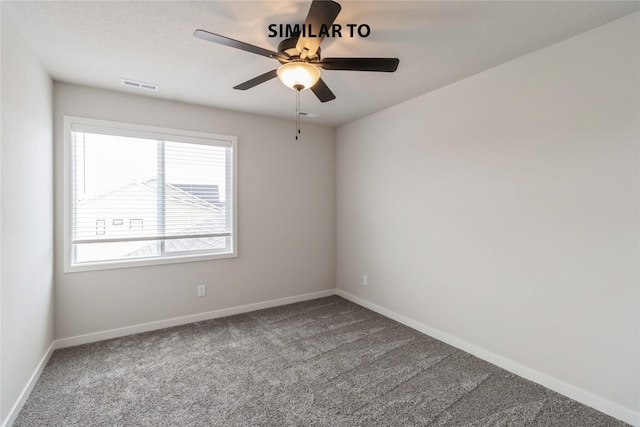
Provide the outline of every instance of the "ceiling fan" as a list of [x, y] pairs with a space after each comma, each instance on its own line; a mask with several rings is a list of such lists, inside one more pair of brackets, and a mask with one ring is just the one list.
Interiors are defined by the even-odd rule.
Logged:
[[321, 102], [326, 102], [335, 99], [335, 95], [321, 78], [321, 69], [328, 70], [364, 71], [377, 72], [395, 72], [399, 63], [398, 58], [321, 58], [320, 44], [327, 34], [326, 29], [332, 27], [335, 20], [341, 9], [340, 4], [329, 0], [313, 0], [304, 24], [302, 32], [295, 33], [292, 37], [283, 40], [279, 43], [277, 52], [262, 48], [203, 30], [199, 29], [194, 32], [195, 37], [267, 57], [277, 60], [281, 64], [279, 67], [238, 85], [233, 89], [246, 90], [277, 77], [287, 86], [298, 91], [310, 88]]

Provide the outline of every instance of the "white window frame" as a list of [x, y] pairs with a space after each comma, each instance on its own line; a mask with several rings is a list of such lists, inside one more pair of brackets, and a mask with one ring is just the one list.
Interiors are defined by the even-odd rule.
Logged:
[[[136, 267], [232, 258], [238, 256], [237, 220], [238, 216], [237, 201], [237, 137], [231, 136], [137, 124], [65, 115], [63, 119], [63, 164], [64, 172], [63, 219], [64, 273], [70, 273], [75, 272]], [[231, 248], [229, 252], [214, 254], [204, 254], [200, 253], [175, 255], [141, 259], [127, 259], [92, 262], [92, 263], [73, 264], [73, 209], [72, 144], [71, 137], [73, 128], [83, 126], [94, 128], [105, 128], [111, 131], [122, 130], [124, 136], [138, 136], [151, 137], [155, 135], [161, 138], [167, 138], [179, 142], [186, 142], [205, 139], [210, 140], [222, 141], [230, 145], [231, 151], [231, 204], [232, 208], [231, 219]]]

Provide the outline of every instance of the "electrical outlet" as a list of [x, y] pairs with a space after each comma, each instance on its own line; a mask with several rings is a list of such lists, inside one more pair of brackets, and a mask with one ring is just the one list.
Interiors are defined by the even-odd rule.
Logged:
[[362, 278], [362, 285], [364, 286], [368, 286], [368, 277], [365, 275], [363, 275]]
[[199, 285], [197, 288], [197, 293], [198, 297], [204, 297], [206, 294], [206, 286], [204, 285]]

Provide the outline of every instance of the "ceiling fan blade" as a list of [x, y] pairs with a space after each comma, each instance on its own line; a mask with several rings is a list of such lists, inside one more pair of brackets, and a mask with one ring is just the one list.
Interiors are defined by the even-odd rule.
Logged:
[[[328, 0], [313, 0], [308, 13], [304, 26], [304, 31], [300, 35], [295, 48], [300, 52], [302, 57], [313, 57], [317, 52], [324, 37], [320, 35], [324, 26], [325, 30], [329, 30], [340, 11], [341, 7], [338, 3]], [[308, 51], [305, 55], [304, 49]]]
[[277, 70], [275, 69], [249, 80], [234, 87], [234, 89], [241, 90], [246, 90], [265, 82], [274, 78], [277, 76]]
[[267, 57], [272, 58], [279, 56], [278, 53], [249, 44], [206, 31], [199, 29], [194, 32], [194, 36], [198, 38], [220, 44], [253, 53]]
[[319, 79], [315, 85], [311, 87], [312, 92], [316, 95], [319, 100], [324, 103], [332, 100], [336, 98], [336, 97], [323, 80]]
[[399, 64], [399, 59], [395, 58], [323, 58], [317, 65], [326, 70], [339, 70], [362, 71], [385, 72], [395, 72]]

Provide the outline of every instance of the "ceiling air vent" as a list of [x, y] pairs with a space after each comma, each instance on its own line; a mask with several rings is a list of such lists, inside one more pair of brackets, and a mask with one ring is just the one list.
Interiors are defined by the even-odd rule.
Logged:
[[146, 83], [123, 78], [121, 81], [124, 86], [127, 86], [142, 89], [156, 91], [160, 90], [159, 89], [159, 85], [154, 84], [150, 83]]

